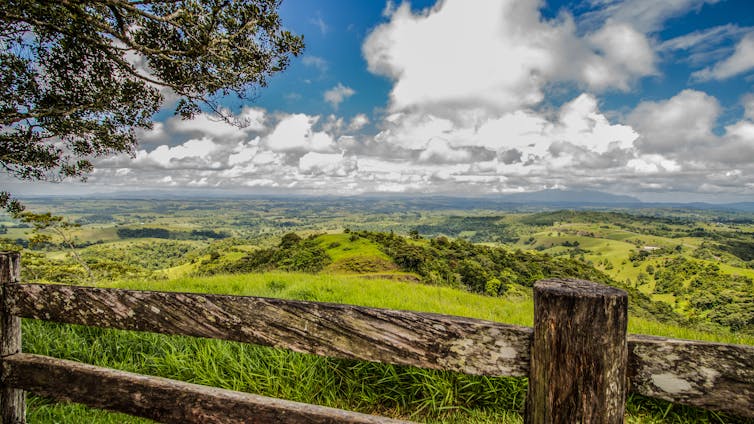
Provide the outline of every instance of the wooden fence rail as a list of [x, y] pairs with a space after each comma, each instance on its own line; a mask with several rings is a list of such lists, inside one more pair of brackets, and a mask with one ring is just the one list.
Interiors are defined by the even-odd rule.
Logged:
[[[394, 420], [129, 373], [20, 352], [19, 317], [110, 328], [214, 338], [271, 346], [326, 356], [388, 363], [480, 375], [530, 377], [526, 422], [622, 422], [626, 391], [754, 418], [754, 346], [732, 345], [626, 334], [626, 292], [589, 282], [574, 280], [546, 280], [535, 283], [535, 329], [473, 319], [436, 314], [378, 309], [336, 304], [238, 296], [140, 291], [42, 284], [18, 284], [18, 255], [0, 253], [2, 340], [2, 383], [0, 401], [3, 423], [23, 423], [23, 390], [62, 400], [69, 400], [166, 422], [283, 422], [306, 423], [343, 422], [357, 423], [390, 422]], [[108, 380], [93, 392], [87, 382]]]

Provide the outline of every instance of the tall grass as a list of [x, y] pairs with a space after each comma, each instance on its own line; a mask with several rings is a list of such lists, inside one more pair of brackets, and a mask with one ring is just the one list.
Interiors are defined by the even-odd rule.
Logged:
[[462, 422], [470, 412], [483, 422], [496, 422], [505, 416], [517, 421], [527, 386], [522, 379], [477, 377], [454, 373], [314, 356], [246, 344], [188, 337], [138, 333], [31, 321], [23, 321], [24, 351], [79, 361], [124, 370], [297, 401], [359, 411], [432, 422]]
[[[24, 351], [125, 370], [297, 401], [432, 423], [520, 423], [526, 391], [526, 379], [477, 377], [454, 373], [321, 357], [233, 342], [92, 328], [23, 320]], [[473, 295], [459, 290], [384, 280], [367, 280], [355, 277], [278, 273], [177, 279], [170, 281], [127, 281], [110, 283], [105, 286], [136, 289], [187, 291], [262, 296], [332, 302], [451, 314], [523, 325], [531, 325], [532, 303], [528, 297], [504, 299]], [[627, 416], [629, 422], [738, 422], [732, 418], [644, 398], [632, 397]], [[119, 415], [111, 415], [77, 406], [53, 404], [39, 398], [31, 398], [29, 423], [81, 423], [148, 422]], [[684, 329], [651, 323], [645, 320], [632, 320], [632, 327], [647, 329], [656, 334], [678, 337]], [[754, 344], [752, 338], [741, 338], [730, 334], [682, 333], [721, 341]]]

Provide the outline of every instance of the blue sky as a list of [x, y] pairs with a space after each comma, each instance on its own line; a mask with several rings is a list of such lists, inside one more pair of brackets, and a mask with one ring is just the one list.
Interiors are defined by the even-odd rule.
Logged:
[[[361, 50], [365, 36], [378, 25], [386, 21], [382, 14], [387, 4], [383, 1], [355, 1], [333, 0], [323, 1], [285, 0], [280, 10], [285, 25], [295, 32], [305, 35], [307, 46], [305, 60], [296, 60], [289, 70], [273, 78], [270, 87], [261, 91], [257, 103], [271, 110], [317, 114], [334, 110], [323, 98], [323, 92], [340, 82], [358, 92], [341, 104], [338, 111], [342, 116], [350, 117], [360, 113], [372, 114], [385, 107], [392, 84], [389, 79], [369, 72]], [[721, 126], [742, 116], [743, 106], [740, 101], [741, 94], [752, 91], [754, 76], [750, 73], [737, 78], [701, 81], [691, 79], [691, 74], [707, 61], [698, 64], [692, 63], [687, 50], [662, 52], [663, 59], [659, 65], [661, 74], [636, 80], [630, 91], [608, 91], [599, 99], [606, 108], [617, 110], [631, 108], [643, 100], [660, 100], [669, 98], [685, 88], [694, 88], [715, 95], [725, 108], [725, 114], [719, 122]], [[707, 30], [733, 25], [742, 28], [740, 33], [720, 38], [714, 47], [713, 58], [731, 52], [740, 36], [751, 32], [754, 25], [754, 4], [748, 0], [728, 0], [714, 3], [696, 2], [668, 2], [689, 5], [672, 15], [649, 35], [660, 42]], [[600, 2], [566, 0], [541, 2], [542, 18], [556, 20], [560, 12], [570, 13], [577, 21], [581, 15], [600, 10]], [[409, 6], [417, 12], [435, 5], [436, 1], [412, 1]], [[560, 105], [568, 96], [562, 94], [548, 100]], [[316, 65], [326, 66], [326, 70], [320, 70]], [[574, 87], [568, 94], [577, 93]]]
[[418, 1], [284, 0], [279, 12], [286, 28], [305, 36], [306, 50], [284, 73], [272, 77], [251, 104], [228, 98], [223, 103], [246, 127], [233, 127], [201, 114], [196, 121], [179, 121], [166, 106], [153, 131], [139, 134], [140, 146], [134, 158], [125, 156], [98, 160], [87, 184], [69, 183], [53, 188], [20, 184], [17, 193], [133, 190], [143, 188], [244, 193], [354, 194], [378, 192], [389, 193], [493, 194], [552, 189], [589, 189], [636, 196], [644, 200], [701, 201], [750, 201], [754, 199], [754, 4], [749, 0], [474, 0]]

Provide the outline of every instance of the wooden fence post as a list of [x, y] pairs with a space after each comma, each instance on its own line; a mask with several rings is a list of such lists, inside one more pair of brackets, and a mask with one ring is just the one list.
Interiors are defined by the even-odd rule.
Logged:
[[570, 279], [551, 279], [536, 282], [534, 286], [534, 335], [531, 352], [531, 364], [527, 397], [525, 422], [529, 424], [560, 423], [623, 423], [627, 388], [626, 370], [627, 366], [627, 293], [621, 290], [587, 281]]
[[[21, 334], [20, 319], [8, 313], [5, 300], [5, 285], [17, 283], [20, 279], [20, 253], [0, 252], [0, 367], [4, 357], [21, 352]], [[0, 388], [0, 415], [2, 419], [2, 424], [24, 424], [26, 408], [24, 391], [10, 388], [2, 384]]]

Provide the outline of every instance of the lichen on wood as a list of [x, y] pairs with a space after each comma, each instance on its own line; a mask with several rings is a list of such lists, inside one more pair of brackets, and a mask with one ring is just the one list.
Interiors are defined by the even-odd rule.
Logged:
[[147, 418], [163, 423], [232, 424], [256, 424], [279, 423], [302, 424], [397, 424], [406, 422], [392, 419], [245, 393], [127, 372], [44, 356], [20, 353], [6, 358], [6, 365], [3, 370], [3, 379], [11, 385], [22, 388], [36, 394], [58, 400], [82, 403], [92, 407], [107, 409]]
[[360, 307], [348, 305], [241, 296], [156, 292], [38, 284], [24, 284], [10, 288], [8, 300], [11, 312], [22, 317], [93, 326], [224, 339], [290, 349], [294, 351], [348, 359], [354, 359], [460, 372], [468, 374], [498, 376], [527, 376], [532, 329], [475, 319], [435, 314]]
[[745, 417], [754, 418], [754, 346], [735, 345], [637, 335], [630, 335], [628, 339], [629, 355], [629, 377], [632, 392], [673, 402], [726, 412]]

